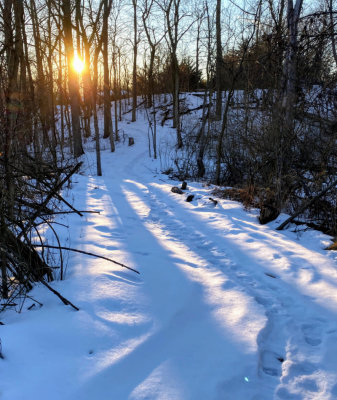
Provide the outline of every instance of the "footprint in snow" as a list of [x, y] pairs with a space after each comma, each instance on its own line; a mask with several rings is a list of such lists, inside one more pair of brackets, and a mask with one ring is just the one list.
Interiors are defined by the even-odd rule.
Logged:
[[253, 279], [248, 275], [242, 272], [237, 272], [236, 275], [237, 278], [245, 284], [247, 284], [253, 287], [256, 287], [257, 285], [256, 281]]
[[[315, 399], [325, 399], [324, 394], [322, 391], [322, 381], [320, 377], [316, 374], [318, 366], [307, 362], [306, 363], [292, 364], [288, 368], [287, 375], [283, 379], [283, 385], [276, 390], [277, 399], [292, 400], [301, 400], [309, 398], [309, 397], [303, 397], [304, 393], [310, 394], [310, 398]], [[295, 381], [296, 383], [297, 394], [289, 392], [288, 384], [290, 383], [290, 388], [294, 383]]]
[[259, 296], [255, 296], [255, 301], [259, 304], [266, 307], [269, 307], [273, 305], [273, 300], [271, 299], [269, 299], [265, 297]]
[[301, 328], [305, 339], [306, 343], [312, 346], [317, 346], [321, 344], [322, 342], [323, 329], [322, 322], [320, 321], [316, 321], [312, 323], [307, 323], [303, 324]]
[[266, 350], [261, 353], [261, 363], [262, 371], [266, 374], [272, 376], [281, 376], [281, 366], [284, 361], [284, 357], [272, 351]]

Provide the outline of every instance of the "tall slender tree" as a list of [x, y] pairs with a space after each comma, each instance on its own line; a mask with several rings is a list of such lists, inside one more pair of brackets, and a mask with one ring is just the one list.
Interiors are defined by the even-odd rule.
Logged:
[[223, 61], [222, 59], [221, 31], [221, 0], [217, 0], [216, 9], [216, 114], [216, 119], [219, 120], [221, 119], [222, 107], [221, 78]]
[[104, 81], [104, 138], [110, 138], [111, 153], [115, 151], [115, 146], [114, 141], [111, 115], [111, 93], [110, 80], [109, 65], [108, 50], [109, 46], [108, 37], [108, 25], [110, 10], [111, 10], [112, 0], [104, 0], [103, 15], [102, 40], [103, 48], [103, 59]]
[[78, 76], [73, 67], [74, 50], [73, 43], [71, 9], [71, 4], [70, 0], [62, 0], [63, 21], [64, 40], [68, 69], [68, 83], [70, 100], [71, 112], [72, 126], [73, 146], [74, 156], [79, 157], [84, 153], [82, 145], [82, 141], [80, 125], [80, 104], [79, 85]]
[[133, 12], [133, 27], [134, 31], [133, 50], [133, 62], [132, 85], [132, 122], [136, 122], [137, 97], [137, 56], [139, 39], [138, 36], [137, 11], [137, 0], [132, 0]]

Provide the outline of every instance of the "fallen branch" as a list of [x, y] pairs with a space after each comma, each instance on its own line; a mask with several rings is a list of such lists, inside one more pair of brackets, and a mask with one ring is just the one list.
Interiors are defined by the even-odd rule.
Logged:
[[332, 184], [328, 186], [318, 194], [309, 201], [304, 204], [298, 211], [293, 214], [285, 221], [279, 226], [275, 229], [278, 230], [282, 230], [290, 223], [299, 215], [301, 214], [308, 208], [317, 200], [325, 194], [331, 189], [335, 186], [337, 185], [337, 180], [335, 180]]
[[[183, 111], [181, 111], [180, 110], [179, 115], [184, 115], [192, 112], [195, 111], [202, 109], [204, 106], [202, 105], [199, 106], [191, 109], [187, 109]], [[208, 104], [206, 106], [207, 107], [210, 105]]]
[[[55, 193], [55, 195], [58, 199], [64, 203], [75, 213], [82, 217], [83, 217], [83, 214], [79, 211], [77, 210], [66, 200], [58, 193]], [[51, 188], [50, 188], [51, 190], [53, 189]]]
[[42, 279], [39, 281], [53, 293], [58, 297], [59, 297], [62, 302], [66, 305], [70, 305], [72, 307], [77, 311], [79, 311], [79, 308], [73, 304], [54, 289], [47, 283], [43, 280]]
[[66, 247], [60, 246], [62, 247], [49, 245], [36, 244], [32, 244], [33, 247], [42, 247], [54, 249], [71, 251], [99, 258], [103, 259], [118, 265], [122, 267], [132, 271], [138, 274], [140, 274], [140, 272], [136, 270], [121, 263], [106, 257], [102, 256], [92, 253], [77, 249]]
[[[138, 108], [145, 103], [145, 100], [137, 104], [136, 108]], [[130, 113], [132, 111], [132, 107], [131, 109], [124, 112], [123, 115]]]
[[94, 211], [80, 210], [76, 210], [74, 211], [59, 211], [53, 212], [50, 214], [41, 214], [40, 217], [44, 217], [54, 215], [65, 214], [82, 213], [93, 213], [100, 214], [100, 211]]

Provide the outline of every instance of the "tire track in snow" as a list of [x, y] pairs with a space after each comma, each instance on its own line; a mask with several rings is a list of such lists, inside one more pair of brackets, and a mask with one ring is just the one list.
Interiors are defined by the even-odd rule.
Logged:
[[[184, 251], [190, 251], [198, 256], [199, 260], [208, 260], [208, 269], [225, 274], [232, 282], [264, 309], [266, 323], [257, 336], [258, 356], [256, 363], [256, 374], [261, 382], [261, 389], [253, 400], [270, 400], [270, 393], [274, 393], [275, 399], [301, 399], [301, 389], [311, 392], [313, 399], [321, 400], [328, 399], [325, 394], [332, 388], [333, 382], [326, 371], [317, 374], [318, 357], [327, 340], [334, 335], [334, 326], [327, 319], [320, 318], [319, 312], [309, 312], [304, 308], [305, 297], [297, 293], [292, 287], [277, 276], [265, 275], [260, 263], [245, 253], [244, 258], [232, 248], [233, 241], [229, 241], [214, 228], [202, 220], [196, 221], [195, 212], [191, 212], [184, 207], [169, 193], [164, 193], [146, 180], [142, 171], [141, 160], [147, 157], [147, 153], [133, 148], [133, 153], [127, 162], [119, 168], [121, 175], [115, 181], [117, 186], [122, 183], [122, 187], [139, 195], [148, 207], [148, 211], [138, 216], [140, 224], [151, 230], [160, 229], [162, 234], [161, 241], [167, 244], [167, 250], [172, 244]], [[219, 384], [219, 398], [233, 387], [233, 382], [227, 382], [224, 375], [224, 381]], [[272, 243], [264, 238], [265, 231], [260, 231], [258, 240], [262, 242], [273, 251]], [[274, 259], [282, 262], [289, 255], [279, 249]], [[239, 234], [245, 231], [243, 225], [235, 222], [232, 233]], [[315, 272], [308, 262], [308, 268], [314, 278]], [[257, 241], [257, 237], [249, 239], [252, 245]], [[308, 297], [309, 305], [312, 310], [313, 300]], [[199, 231], [202, 224], [206, 225], [204, 231]], [[196, 267], [198, 263], [189, 262], [190, 266]], [[270, 236], [276, 239], [278, 234], [274, 233]], [[138, 223], [137, 218], [133, 217], [133, 223]], [[253, 223], [249, 229], [255, 229]], [[243, 251], [237, 246], [236, 251]]]
[[[265, 327], [261, 330], [257, 338], [258, 350], [258, 374], [264, 381], [269, 380], [268, 386], [278, 387], [276, 396], [282, 399], [293, 398], [293, 394], [286, 387], [292, 387], [297, 378], [301, 377], [303, 381], [303, 389], [310, 389], [323, 399], [324, 393], [331, 384], [327, 378], [325, 383], [323, 377], [312, 377], [312, 371], [306, 367], [315, 352], [314, 348], [321, 345], [326, 339], [326, 332], [330, 330], [328, 321], [313, 315], [308, 315], [296, 295], [285, 296], [284, 292], [290, 293], [289, 286], [274, 276], [265, 276], [261, 270], [255, 278], [251, 273], [251, 267], [247, 272], [241, 262], [233, 261], [237, 258], [226, 246], [225, 238], [220, 245], [218, 235], [207, 226], [204, 234], [198, 232], [201, 223], [195, 223], [192, 215], [184, 210], [179, 214], [179, 218], [172, 217], [179, 207], [178, 203], [171, 199], [169, 194], [164, 199], [159, 190], [146, 188], [149, 198], [150, 215], [144, 219], [150, 224], [161, 225], [162, 231], [167, 233], [165, 240], [181, 242], [195, 253], [205, 256], [212, 268], [225, 267], [227, 275], [259, 304], [264, 307], [267, 320]], [[298, 315], [302, 312], [303, 317], [299, 320]], [[283, 369], [283, 364], [288, 366]], [[307, 384], [304, 382], [307, 376]]]

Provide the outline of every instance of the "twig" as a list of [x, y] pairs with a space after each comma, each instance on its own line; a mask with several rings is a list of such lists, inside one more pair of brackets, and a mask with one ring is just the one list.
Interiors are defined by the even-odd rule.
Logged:
[[[59, 246], [61, 246], [61, 243], [58, 235], [55, 229], [54, 229], [52, 224], [47, 221], [44, 222], [47, 224], [54, 234], [54, 236], [56, 239]], [[63, 280], [64, 276], [63, 275], [64, 268], [63, 259], [63, 255], [61, 250], [60, 253], [60, 280]]]
[[[24, 234], [27, 230], [31, 224], [39, 215], [41, 211], [49, 202], [55, 195], [60, 198], [68, 205], [74, 210], [72, 206], [67, 202], [57, 193], [60, 188], [70, 179], [72, 175], [78, 171], [82, 164], [82, 162], [80, 162], [69, 172], [63, 180], [58, 183], [55, 187], [51, 189], [48, 195], [44, 201], [40, 204], [40, 206], [35, 212], [29, 219], [29, 221], [22, 231], [18, 236], [19, 240]], [[82, 214], [78, 212], [77, 213], [81, 216], [83, 215]]]
[[33, 247], [41, 247], [50, 248], [54, 249], [71, 251], [99, 258], [103, 259], [118, 265], [122, 267], [132, 271], [138, 274], [140, 274], [140, 272], [136, 270], [121, 263], [106, 257], [102, 256], [89, 252], [88, 252], [81, 250], [67, 247], [59, 246], [46, 245], [36, 244], [32, 244]]
[[39, 302], [39, 301], [32, 297], [27, 294], [26, 293], [26, 297], [37, 303], [42, 307], [43, 305], [43, 303]]
[[40, 217], [52, 216], [55, 215], [64, 214], [81, 213], [93, 213], [100, 214], [100, 211], [91, 211], [78, 210], [74, 211], [61, 211], [53, 212], [49, 214], [41, 214]]
[[79, 308], [73, 304], [68, 300], [65, 298], [58, 292], [54, 289], [47, 283], [42, 279], [41, 278], [39, 282], [40, 282], [46, 287], [53, 293], [58, 297], [59, 297], [62, 302], [66, 305], [70, 305], [72, 307], [77, 311], [79, 311]]

